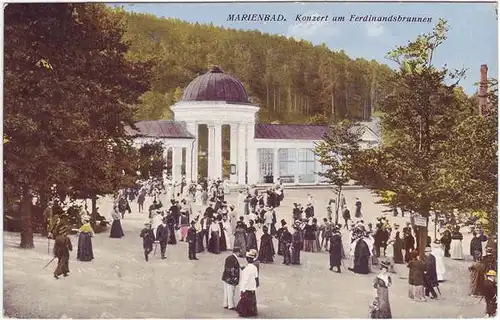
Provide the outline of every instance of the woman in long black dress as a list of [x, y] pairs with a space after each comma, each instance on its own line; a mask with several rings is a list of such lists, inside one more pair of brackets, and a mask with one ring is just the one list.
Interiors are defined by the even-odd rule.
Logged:
[[257, 246], [256, 229], [254, 226], [254, 221], [252, 220], [249, 221], [249, 226], [246, 231], [246, 249], [248, 250], [253, 249], [257, 250]]
[[175, 232], [176, 220], [174, 216], [174, 213], [171, 211], [167, 216], [168, 239], [168, 241], [167, 243], [171, 245], [175, 245], [177, 242]]
[[223, 216], [219, 215], [217, 221], [218, 219], [219, 229], [220, 227], [220, 232], [219, 247], [220, 251], [226, 251], [227, 249], [226, 237], [225, 232], [227, 232], [224, 227], [224, 225], [222, 221], [222, 217]]
[[90, 261], [94, 259], [92, 244], [92, 240], [90, 239], [94, 236], [94, 232], [90, 224], [90, 217], [84, 217], [83, 220], [84, 224], [80, 227], [78, 237], [78, 242], [77, 259], [80, 261]]
[[124, 236], [124, 233], [122, 228], [120, 218], [121, 220], [121, 214], [118, 210], [118, 208], [115, 204], [112, 215], [113, 221], [110, 232], [110, 238], [120, 238]]
[[400, 232], [398, 231], [397, 230], [393, 244], [393, 255], [394, 263], [397, 264], [404, 264], [404, 259], [402, 251], [403, 247], [403, 241], [400, 237]]
[[274, 258], [275, 252], [272, 237], [268, 232], [269, 231], [267, 226], [264, 226], [262, 230], [264, 234], [261, 237], [260, 248], [259, 253], [258, 260], [263, 263], [270, 263], [274, 262]]

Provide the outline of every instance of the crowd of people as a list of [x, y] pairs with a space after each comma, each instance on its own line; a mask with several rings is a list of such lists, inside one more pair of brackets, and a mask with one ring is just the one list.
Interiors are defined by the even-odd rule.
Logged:
[[[425, 259], [419, 256], [420, 233], [418, 227], [409, 222], [401, 231], [398, 223], [391, 224], [386, 216], [378, 217], [375, 223], [364, 223], [361, 202], [357, 197], [354, 204], [355, 214], [352, 220], [343, 194], [338, 204], [332, 199], [326, 208], [327, 216], [318, 220], [312, 195], [308, 195], [306, 207], [294, 202], [290, 218], [291, 229], [286, 219], [277, 222], [276, 211], [284, 199], [284, 189], [279, 181], [275, 187], [260, 191], [253, 186], [239, 190], [236, 204], [228, 204], [224, 197], [227, 192], [221, 179], [196, 185], [170, 183], [166, 188], [153, 184], [146, 184], [136, 191], [122, 190], [115, 196], [110, 237], [117, 238], [124, 236], [120, 221], [126, 217], [126, 212], [132, 212], [130, 202], [137, 198], [139, 212], [144, 212], [144, 199], [149, 195], [153, 200], [147, 211], [149, 217], [139, 235], [143, 242], [144, 258], [147, 262], [151, 253], [159, 246], [161, 259], [167, 259], [167, 245], [174, 245], [180, 242], [188, 242], [188, 259], [198, 260], [197, 254], [204, 251], [216, 254], [229, 250], [233, 253], [226, 259], [222, 279], [224, 283], [224, 300], [223, 307], [238, 311], [239, 316], [257, 316], [256, 291], [259, 285], [259, 263], [274, 263], [277, 255], [282, 256], [284, 265], [301, 265], [301, 252], [329, 252], [329, 270], [341, 273], [344, 259], [348, 259], [349, 268], [343, 268], [358, 274], [368, 274], [375, 271], [375, 266], [381, 268], [372, 282], [377, 294], [370, 306], [370, 318], [392, 318], [389, 293], [396, 264], [406, 264], [408, 269], [409, 297], [416, 301], [426, 301], [426, 296], [436, 300], [440, 293], [439, 284], [445, 280], [445, 258], [463, 259], [462, 244], [463, 238], [459, 228], [447, 225], [439, 238], [432, 241], [428, 236], [425, 242]], [[487, 305], [487, 315], [495, 315], [496, 305], [496, 268], [492, 241], [479, 229], [474, 232], [470, 247], [470, 253], [476, 263], [470, 268], [471, 274], [472, 294], [484, 296]], [[72, 247], [63, 223], [59, 220], [52, 228], [51, 236], [55, 239], [54, 254], [59, 261], [53, 277], [67, 276], [69, 256]], [[93, 259], [91, 239], [94, 235], [88, 216], [83, 215], [83, 224], [78, 232], [78, 261], [89, 261]], [[333, 223], [332, 213], [337, 204], [345, 225]], [[348, 230], [348, 253], [344, 252], [342, 229]], [[242, 256], [249, 263], [243, 269], [237, 260]], [[240, 301], [235, 303], [236, 285], [240, 288]], [[392, 257], [387, 256], [387, 248], [392, 245]], [[273, 238], [277, 239], [277, 251], [274, 246]], [[258, 231], [262, 234], [258, 242], [257, 235]], [[164, 203], [171, 204], [165, 208]]]

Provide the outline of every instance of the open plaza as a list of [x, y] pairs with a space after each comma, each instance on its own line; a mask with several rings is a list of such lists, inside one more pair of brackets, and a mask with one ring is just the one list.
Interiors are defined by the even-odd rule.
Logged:
[[[231, 251], [222, 252], [218, 255], [204, 252], [198, 255], [199, 261], [188, 260], [187, 244], [183, 242], [167, 246], [167, 260], [160, 260], [159, 250], [145, 263], [143, 256], [142, 243], [139, 233], [148, 214], [137, 212], [137, 203], [131, 203], [132, 214], [126, 214], [122, 222], [125, 237], [118, 239], [109, 239], [109, 232], [98, 233], [93, 240], [95, 260], [88, 262], [76, 261], [76, 250], [71, 253], [69, 277], [55, 281], [52, 275], [55, 263], [43, 269], [53, 256], [47, 253], [47, 239], [35, 235], [35, 250], [18, 249], [19, 234], [4, 233], [4, 308], [6, 316], [19, 318], [236, 318], [237, 313], [222, 308], [223, 287], [221, 279], [224, 261]], [[323, 251], [315, 253], [302, 252], [300, 266], [285, 267], [282, 263], [282, 256], [275, 256], [274, 264], [260, 264], [260, 286], [257, 293], [259, 318], [368, 318], [368, 306], [374, 296], [373, 281], [378, 269], [368, 275], [359, 275], [347, 270], [349, 260], [344, 260], [341, 275], [328, 270], [328, 253]], [[446, 258], [446, 281], [440, 284], [441, 295], [438, 300], [416, 302], [408, 298], [408, 269], [405, 264], [397, 265], [390, 293], [392, 313], [394, 318], [456, 318], [481, 317], [484, 313], [484, 301], [469, 296], [469, 278], [467, 269], [471, 263], [469, 256], [466, 261], [457, 261]], [[291, 220], [292, 202], [306, 203], [308, 193], [313, 196], [316, 208], [316, 216], [320, 219], [326, 216], [326, 206], [332, 195], [331, 189], [295, 189], [285, 190], [285, 200], [276, 211], [278, 220]], [[364, 221], [372, 222], [387, 209], [377, 203], [368, 190], [352, 187], [344, 192], [348, 206], [351, 210], [356, 196], [363, 202]], [[112, 201], [108, 198], [101, 198], [98, 203], [103, 214], [108, 217], [112, 209]], [[403, 225], [410, 218], [394, 217], [388, 215], [389, 222]], [[348, 252], [348, 232], [343, 231], [344, 249]], [[465, 231], [464, 252], [467, 252], [470, 236]], [[228, 203], [234, 203], [237, 197], [234, 193], [226, 197]], [[77, 239], [72, 236], [72, 242], [75, 247]], [[260, 230], [256, 236], [260, 240]]]

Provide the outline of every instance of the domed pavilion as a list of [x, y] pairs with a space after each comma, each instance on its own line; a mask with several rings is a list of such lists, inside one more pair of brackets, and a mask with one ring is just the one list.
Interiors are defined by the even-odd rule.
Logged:
[[[147, 143], [161, 141], [165, 148], [165, 158], [171, 149], [172, 155], [172, 174], [174, 181], [180, 181], [184, 174], [187, 181], [198, 181], [199, 155], [207, 156], [208, 164], [208, 179], [229, 178], [233, 185], [275, 183], [279, 177], [284, 184], [318, 184], [323, 182], [317, 172], [324, 171], [313, 151], [316, 142], [320, 142], [323, 136], [328, 130], [328, 126], [255, 123], [259, 107], [251, 103], [243, 84], [234, 76], [226, 73], [218, 67], [214, 66], [206, 73], [195, 78], [185, 89], [182, 99], [171, 107], [175, 120], [141, 121], [135, 124], [138, 130], [127, 127], [126, 132], [133, 137], [137, 147]], [[225, 124], [230, 127], [230, 160], [230, 177], [223, 177], [222, 128]], [[208, 130], [208, 149], [206, 153], [199, 150], [199, 125], [206, 125]], [[364, 145], [368, 146], [379, 140], [370, 130], [365, 130]]]

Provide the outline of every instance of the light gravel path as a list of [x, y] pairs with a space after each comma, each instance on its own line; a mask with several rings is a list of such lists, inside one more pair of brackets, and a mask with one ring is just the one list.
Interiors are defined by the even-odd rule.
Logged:
[[[9, 317], [24, 318], [236, 318], [237, 314], [222, 308], [222, 291], [221, 272], [224, 260], [229, 252], [216, 255], [205, 253], [198, 254], [199, 261], [188, 261], [186, 242], [167, 247], [167, 260], [159, 260], [159, 254], [148, 262], [143, 261], [142, 244], [139, 235], [147, 214], [131, 213], [122, 221], [125, 237], [121, 239], [109, 239], [108, 232], [99, 234], [93, 240], [95, 260], [91, 262], [76, 262], [76, 250], [72, 254], [70, 260], [70, 277], [56, 280], [51, 276], [56, 263], [42, 269], [51, 258], [47, 253], [47, 239], [35, 236], [35, 250], [18, 249], [19, 234], [4, 233], [4, 314]], [[284, 266], [280, 255], [274, 264], [261, 265], [261, 285], [257, 293], [260, 318], [366, 318], [368, 314], [368, 305], [373, 296], [372, 280], [374, 275], [355, 275], [348, 271], [338, 274], [328, 271], [328, 253], [307, 253], [301, 252], [302, 266]], [[467, 297], [469, 261], [455, 261], [446, 259], [447, 281], [440, 286], [443, 296], [440, 300], [421, 303], [413, 302], [407, 298], [407, 268], [403, 265], [397, 265], [398, 276], [393, 276], [393, 286], [390, 292], [392, 313], [394, 318], [457, 318], [482, 317], [484, 313], [484, 301], [480, 303], [477, 299]], [[284, 203], [278, 210], [278, 221], [284, 218], [290, 223], [292, 203], [298, 201], [305, 205], [308, 192], [314, 195], [316, 205], [316, 217], [321, 218], [326, 216], [325, 206], [332, 193], [328, 190], [286, 190]], [[368, 190], [346, 190], [345, 195], [350, 209], [358, 196], [363, 203], [364, 220], [373, 222], [384, 208], [375, 202]], [[103, 214], [108, 215], [111, 208], [109, 200], [101, 199], [98, 204]], [[404, 223], [406, 219], [389, 217], [392, 222]], [[235, 194], [228, 197], [228, 203], [234, 203]], [[470, 238], [466, 236], [464, 244], [466, 250]], [[76, 238], [72, 241], [76, 248]], [[135, 202], [132, 209], [137, 210]]]

